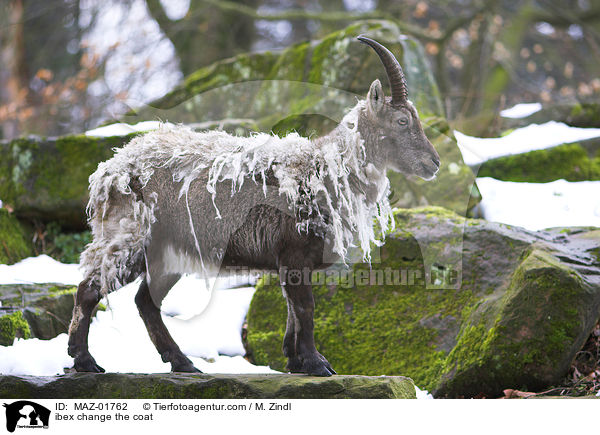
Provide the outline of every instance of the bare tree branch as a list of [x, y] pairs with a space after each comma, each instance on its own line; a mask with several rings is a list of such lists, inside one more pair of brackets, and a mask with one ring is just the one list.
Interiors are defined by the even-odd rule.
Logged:
[[[351, 21], [371, 19], [386, 19], [394, 21], [402, 31], [428, 41], [438, 41], [439, 37], [434, 36], [423, 30], [418, 26], [395, 20], [387, 14], [376, 10], [362, 13], [355, 13], [343, 11], [309, 11], [297, 9], [287, 10], [275, 12], [262, 13], [251, 7], [242, 4], [224, 0], [197, 0], [216, 7], [223, 11], [234, 12], [256, 19], [273, 21], [280, 20], [304, 20], [327, 21]], [[151, 0], [157, 2], [159, 0]]]

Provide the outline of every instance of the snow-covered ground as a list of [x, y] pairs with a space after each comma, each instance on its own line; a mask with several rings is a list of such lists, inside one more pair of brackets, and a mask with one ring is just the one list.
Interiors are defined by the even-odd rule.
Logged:
[[[225, 290], [222, 284], [212, 282], [207, 286], [202, 280], [189, 276], [181, 280], [168, 295], [163, 304], [171, 315], [163, 315], [164, 320], [174, 338], [199, 369], [207, 373], [269, 373], [274, 371], [267, 367], [252, 365], [241, 356], [245, 353], [241, 339], [241, 330], [254, 290], [253, 286]], [[105, 311], [98, 312], [91, 325], [89, 338], [90, 350], [100, 365], [110, 372], [170, 372], [170, 365], [162, 362], [149, 338], [134, 302], [134, 297], [139, 285], [137, 281], [110, 295], [104, 302], [109, 308]], [[62, 334], [52, 340], [16, 339], [13, 346], [6, 347], [0, 346], [0, 374], [51, 375], [63, 373], [65, 367], [72, 367], [73, 361], [67, 354], [67, 334]], [[52, 282], [77, 285], [82, 278], [77, 265], [60, 263], [44, 255], [26, 259], [14, 265], [0, 265], [0, 284]]]

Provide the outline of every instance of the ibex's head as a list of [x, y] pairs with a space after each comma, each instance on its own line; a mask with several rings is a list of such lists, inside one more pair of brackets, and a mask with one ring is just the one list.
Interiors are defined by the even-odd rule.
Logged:
[[364, 140], [369, 159], [377, 164], [407, 175], [416, 175], [427, 180], [433, 178], [439, 169], [440, 163], [439, 155], [424, 133], [416, 109], [408, 99], [408, 91], [402, 68], [391, 52], [379, 43], [367, 37], [359, 36], [360, 41], [372, 47], [379, 56], [385, 68], [391, 87], [391, 97], [385, 97], [379, 80], [375, 80], [371, 85], [366, 100], [365, 110], [360, 114], [358, 128]]

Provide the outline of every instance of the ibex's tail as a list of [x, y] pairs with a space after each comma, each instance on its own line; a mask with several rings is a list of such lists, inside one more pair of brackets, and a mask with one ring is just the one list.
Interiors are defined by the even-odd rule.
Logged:
[[125, 169], [117, 157], [100, 164], [96, 172], [90, 176], [90, 197], [88, 205], [89, 223], [92, 229], [93, 239], [81, 256], [81, 264], [85, 272], [85, 278], [99, 283], [102, 295], [111, 292], [132, 281], [145, 272], [145, 249], [149, 241], [151, 224], [155, 221], [154, 212], [156, 201], [156, 194], [145, 197], [141, 194], [142, 185], [136, 170], [131, 167]]

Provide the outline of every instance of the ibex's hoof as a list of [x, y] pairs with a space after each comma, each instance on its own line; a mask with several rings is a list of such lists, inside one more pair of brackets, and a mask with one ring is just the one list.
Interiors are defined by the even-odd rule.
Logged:
[[175, 357], [171, 361], [171, 372], [188, 373], [203, 373], [193, 365], [193, 364], [186, 356], [182, 354]]
[[180, 365], [182, 366], [173, 367], [172, 365], [172, 369], [171, 371], [175, 373], [203, 373], [203, 372], [192, 365]]
[[74, 358], [74, 369], [78, 372], [104, 373], [106, 371], [96, 363], [93, 357], [89, 354], [84, 355]]
[[328, 361], [320, 353], [316, 353], [304, 358], [298, 357], [290, 358], [286, 368], [291, 373], [304, 373], [313, 376], [318, 376], [327, 377], [336, 374]]

